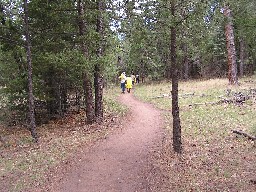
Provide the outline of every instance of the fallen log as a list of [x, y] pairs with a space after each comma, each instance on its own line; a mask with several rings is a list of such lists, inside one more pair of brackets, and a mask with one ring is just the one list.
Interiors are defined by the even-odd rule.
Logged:
[[240, 130], [232, 130], [232, 132], [236, 134], [241, 135], [248, 138], [249, 139], [254, 141], [255, 139], [256, 141], [256, 137], [248, 134], [249, 133], [246, 133]]

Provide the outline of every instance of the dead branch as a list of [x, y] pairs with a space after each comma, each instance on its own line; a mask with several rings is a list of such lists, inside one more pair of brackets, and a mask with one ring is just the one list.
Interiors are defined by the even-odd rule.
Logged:
[[[163, 94], [152, 98], [152, 99], [161, 98], [168, 97], [166, 98], [171, 98], [171, 94], [170, 94], [166, 93], [168, 94]], [[195, 92], [191, 93], [185, 93], [178, 96], [183, 98], [186, 97], [184, 98], [191, 96], [195, 96]]]
[[255, 139], [256, 141], [256, 137], [248, 134], [240, 130], [232, 130], [232, 132], [237, 134], [240, 135], [241, 135], [248, 138], [249, 139], [254, 141]]
[[246, 80], [243, 82], [248, 83], [253, 83], [255, 81], [251, 80]]
[[164, 94], [154, 97], [151, 98], [153, 99], [162, 98], [167, 97], [171, 97], [171, 95], [169, 94]]
[[195, 106], [206, 105], [215, 105], [221, 103], [218, 101], [216, 102], [211, 102], [197, 103], [189, 104], [189, 107]]
[[191, 92], [193, 93], [185, 93], [178, 96], [182, 97], [195, 96], [195, 92]]

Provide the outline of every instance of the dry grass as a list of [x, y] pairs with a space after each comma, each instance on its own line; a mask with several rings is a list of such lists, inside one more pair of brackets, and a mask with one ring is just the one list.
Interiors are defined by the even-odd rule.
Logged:
[[238, 137], [232, 133], [232, 129], [242, 130], [248, 133], [256, 135], [256, 100], [250, 100], [241, 105], [233, 104], [209, 105], [192, 105], [198, 103], [212, 102], [220, 100], [219, 96], [225, 95], [227, 89], [232, 89], [232, 92], [244, 91], [249, 88], [256, 88], [256, 77], [249, 79], [243, 79], [240, 86], [234, 87], [228, 86], [226, 79], [216, 79], [204, 81], [199, 81], [181, 82], [179, 88], [180, 97], [179, 97], [182, 132], [183, 152], [180, 156], [173, 152], [171, 142], [172, 129], [171, 118], [171, 100], [168, 96], [157, 98], [159, 96], [170, 93], [171, 87], [169, 83], [161, 83], [156, 85], [138, 86], [136, 89], [136, 95], [140, 98], [152, 103], [165, 111], [166, 119], [166, 127], [167, 133], [166, 140], [163, 145], [163, 150], [156, 154], [155, 159], [156, 163], [155, 165], [156, 169], [160, 169], [165, 176], [169, 178], [162, 191], [187, 191], [247, 191], [249, 192], [256, 191], [256, 144], [242, 137]]

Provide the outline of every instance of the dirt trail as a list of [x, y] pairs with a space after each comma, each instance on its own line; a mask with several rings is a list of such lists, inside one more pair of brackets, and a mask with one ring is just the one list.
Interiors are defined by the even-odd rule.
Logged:
[[162, 132], [161, 128], [162, 124], [160, 112], [149, 105], [135, 99], [132, 94], [125, 93], [120, 96], [120, 101], [130, 108], [129, 117], [122, 123], [124, 128], [122, 133], [109, 136], [109, 137], [95, 146], [86, 153], [79, 162], [81, 162], [70, 173], [64, 176], [62, 184], [54, 191], [67, 192], [120, 192], [151, 191], [148, 181], [148, 177], [152, 171], [149, 159], [151, 154], [161, 140], [162, 136]]

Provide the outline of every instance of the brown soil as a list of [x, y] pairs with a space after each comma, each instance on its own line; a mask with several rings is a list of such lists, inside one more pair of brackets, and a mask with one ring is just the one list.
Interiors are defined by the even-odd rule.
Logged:
[[120, 102], [129, 107], [129, 111], [126, 119], [119, 123], [123, 128], [122, 133], [115, 134], [108, 137], [90, 149], [85, 149], [83, 154], [79, 155], [76, 160], [75, 166], [71, 166], [67, 174], [63, 175], [61, 181], [57, 186], [53, 187], [53, 191], [70, 192], [98, 192], [109, 191], [113, 192], [118, 191], [126, 192], [143, 191], [152, 191], [152, 184], [154, 185], [154, 189], [161, 186], [163, 182], [160, 172], [157, 171], [152, 164], [151, 157], [157, 150], [163, 136], [161, 113], [150, 105], [142, 102], [135, 99], [132, 94], [127, 93], [120, 96]]

